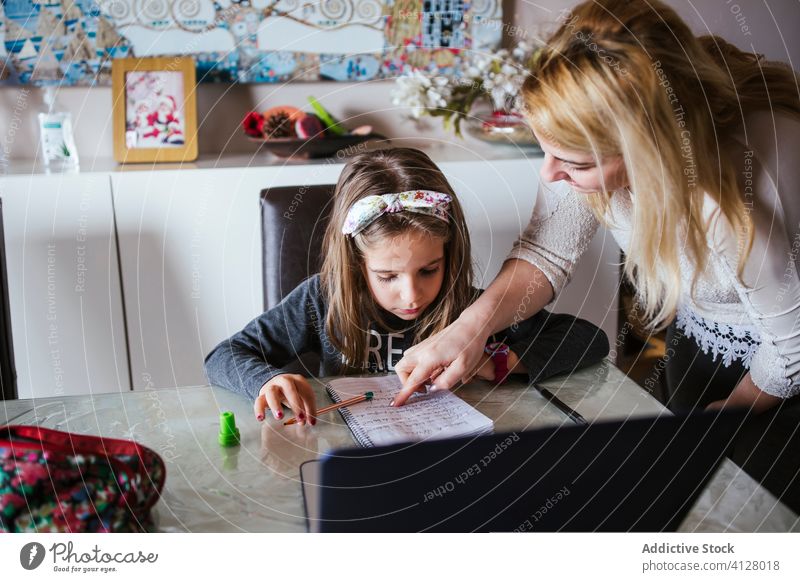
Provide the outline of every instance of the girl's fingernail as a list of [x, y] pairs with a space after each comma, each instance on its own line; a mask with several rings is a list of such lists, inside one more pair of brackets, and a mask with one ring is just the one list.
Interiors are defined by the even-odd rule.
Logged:
[[393, 399], [390, 403], [390, 406], [394, 406], [395, 405], [395, 401]]
[[263, 421], [264, 419], [264, 415], [262, 414], [257, 415], [257, 421]]
[[304, 413], [300, 412], [298, 415], [299, 420], [304, 420], [305, 418], [305, 417]]
[[276, 418], [278, 419], [282, 419], [283, 417], [283, 413], [282, 411], [278, 411], [276, 414]]
[[310, 419], [310, 423], [313, 425], [317, 424], [316, 423], [316, 419], [312, 417]]

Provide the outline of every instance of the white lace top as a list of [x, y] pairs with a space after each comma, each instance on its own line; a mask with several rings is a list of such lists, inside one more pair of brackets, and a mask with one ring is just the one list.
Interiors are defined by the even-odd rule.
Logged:
[[[741, 279], [736, 276], [736, 239], [727, 222], [719, 218], [715, 202], [707, 196], [703, 214], [713, 217], [709, 245], [710, 253], [707, 267], [698, 280], [694, 296], [689, 292], [694, 274], [692, 265], [687, 256], [681, 256], [683, 291], [676, 324], [704, 350], [727, 365], [738, 359], [749, 368], [753, 382], [763, 391], [786, 399], [800, 393], [800, 279], [797, 266], [800, 253], [800, 120], [761, 111], [748, 117], [730, 151], [741, 170], [740, 183], [743, 198], [755, 225], [755, 239]], [[557, 294], [567, 283], [575, 265], [597, 230], [598, 222], [583, 200], [585, 195], [572, 192], [564, 182], [540, 185], [531, 221], [515, 245], [509, 257], [526, 260], [541, 269]], [[613, 194], [610, 208], [611, 232], [624, 252], [630, 245], [631, 216], [635, 195], [622, 190]]]

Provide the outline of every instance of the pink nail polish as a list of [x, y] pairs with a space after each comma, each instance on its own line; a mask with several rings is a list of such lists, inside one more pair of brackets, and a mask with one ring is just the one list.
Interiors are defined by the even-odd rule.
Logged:
[[277, 419], [282, 419], [283, 417], [284, 416], [282, 411], [278, 411], [277, 414]]
[[259, 414], [258, 416], [257, 414], [257, 419], [259, 422], [264, 420], [264, 416], [263, 414]]
[[311, 425], [315, 425], [316, 423], [316, 419], [312, 417], [310, 420]]

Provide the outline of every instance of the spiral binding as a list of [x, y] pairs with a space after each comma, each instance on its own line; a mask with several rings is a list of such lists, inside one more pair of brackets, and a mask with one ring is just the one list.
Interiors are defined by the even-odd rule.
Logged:
[[[363, 448], [375, 447], [373, 442], [364, 429], [352, 415], [347, 406], [338, 410], [351, 431], [356, 441]], [[325, 384], [326, 391], [335, 403], [341, 402], [341, 397], [333, 388], [330, 384]]]

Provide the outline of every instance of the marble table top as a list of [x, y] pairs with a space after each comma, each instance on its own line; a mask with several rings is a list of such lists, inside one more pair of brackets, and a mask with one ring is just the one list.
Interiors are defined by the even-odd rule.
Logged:
[[[305, 532], [305, 522], [298, 466], [332, 449], [355, 446], [350, 432], [338, 412], [322, 416], [316, 426], [286, 426], [272, 419], [259, 424], [253, 416], [251, 403], [244, 397], [216, 387], [198, 386], [173, 389], [12, 401], [0, 401], [0, 423], [30, 424], [79, 433], [137, 440], [160, 454], [167, 465], [167, 479], [162, 498], [154, 509], [158, 530], [169, 532]], [[729, 531], [764, 532], [800, 531], [800, 521], [797, 516], [728, 459], [721, 464], [681, 526], [680, 531], [715, 532]], [[566, 377], [558, 377], [542, 383], [589, 421], [669, 414], [661, 404], [609, 363], [602, 363]], [[501, 432], [572, 423], [569, 419], [534, 388], [514, 381], [495, 389], [479, 381], [456, 390], [458, 395], [495, 421], [495, 430]], [[219, 413], [232, 410], [242, 435], [240, 447], [222, 448], [217, 441]], [[313, 382], [320, 405], [329, 401], [321, 380]]]

